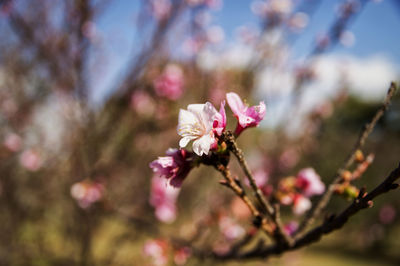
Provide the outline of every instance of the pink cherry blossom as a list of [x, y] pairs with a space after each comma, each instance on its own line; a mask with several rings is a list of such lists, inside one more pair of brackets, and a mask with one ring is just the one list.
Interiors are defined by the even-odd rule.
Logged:
[[292, 209], [294, 214], [298, 215], [302, 215], [303, 214], [311, 208], [312, 204], [310, 200], [306, 197], [300, 194], [295, 194], [293, 200], [293, 207]]
[[310, 197], [314, 195], [318, 195], [322, 194], [325, 190], [325, 184], [321, 181], [320, 177], [313, 168], [306, 168], [299, 171], [299, 172], [296, 179], [296, 187], [299, 188], [306, 197]]
[[153, 265], [158, 266], [162, 266], [167, 265], [168, 261], [168, 243], [164, 240], [158, 239], [154, 239], [156, 240], [149, 240], [144, 244], [143, 251], [144, 255], [145, 255], [152, 258]]
[[166, 153], [167, 156], [161, 157], [151, 162], [149, 165], [158, 176], [165, 178], [169, 180], [169, 185], [176, 187], [180, 187], [183, 181], [186, 177], [192, 168], [192, 160], [193, 154], [184, 149], [168, 149]]
[[31, 149], [27, 149], [29, 150], [25, 150], [20, 156], [19, 160], [21, 165], [26, 169], [30, 171], [34, 172], [38, 170], [42, 167], [43, 163], [43, 161], [38, 152]]
[[245, 105], [239, 96], [235, 93], [231, 92], [226, 94], [227, 102], [238, 121], [238, 124], [235, 133], [237, 136], [245, 129], [249, 127], [253, 127], [258, 126], [261, 121], [264, 117], [266, 112], [266, 107], [264, 102], [260, 102], [260, 104], [256, 106], [249, 107]]
[[188, 259], [191, 255], [191, 251], [190, 248], [186, 247], [184, 247], [179, 249], [174, 252], [174, 261], [176, 265], [185, 265]]
[[134, 110], [140, 115], [145, 116], [151, 116], [155, 113], [156, 109], [156, 106], [154, 101], [147, 92], [140, 90], [138, 90], [133, 92], [131, 98], [130, 107]]
[[221, 231], [227, 240], [233, 240], [238, 238], [244, 235], [246, 233], [245, 232], [244, 228], [237, 223], [231, 218], [227, 216], [222, 216], [219, 220], [219, 227]]
[[9, 150], [13, 152], [16, 152], [20, 150], [22, 145], [22, 141], [19, 135], [18, 135], [14, 133], [9, 133], [11, 134], [6, 135], [3, 145]]
[[178, 65], [172, 64], [168, 64], [162, 74], [156, 79], [154, 83], [155, 91], [158, 96], [167, 98], [171, 100], [176, 100], [181, 97], [183, 93], [183, 89], [184, 79], [182, 69]]
[[289, 235], [293, 235], [297, 230], [299, 226], [298, 222], [294, 221], [292, 221], [284, 225], [284, 231]]
[[226, 118], [225, 105], [225, 101], [221, 102], [219, 113], [216, 113], [215, 115], [215, 119], [213, 123], [214, 132], [219, 136], [221, 136], [222, 132], [225, 130], [226, 126]]
[[179, 120], [177, 129], [178, 133], [182, 138], [179, 143], [181, 148], [186, 147], [189, 142], [193, 139], [193, 150], [197, 155], [202, 156], [203, 154], [208, 155], [209, 151], [214, 147], [217, 141], [214, 134], [214, 123], [216, 119], [222, 123], [223, 118], [218, 119], [218, 113], [214, 106], [211, 103], [207, 102], [204, 104], [192, 104], [188, 105], [187, 110], [181, 109], [179, 113]]
[[86, 180], [73, 184], [71, 187], [70, 192], [72, 197], [76, 200], [78, 204], [81, 208], [85, 209], [89, 207], [94, 203], [100, 201], [102, 198], [104, 193], [104, 189], [103, 185], [99, 183]]
[[173, 222], [176, 218], [177, 213], [176, 202], [177, 198], [179, 194], [180, 190], [169, 185], [166, 179], [155, 176], [152, 179], [152, 181], [150, 198], [149, 202], [155, 209], [155, 215], [157, 219], [163, 222], [168, 223]]

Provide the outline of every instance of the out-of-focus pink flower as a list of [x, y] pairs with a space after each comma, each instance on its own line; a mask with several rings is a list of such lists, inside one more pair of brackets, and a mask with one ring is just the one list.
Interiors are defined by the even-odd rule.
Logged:
[[289, 14], [292, 10], [293, 9], [293, 5], [292, 0], [271, 0], [267, 1], [257, 1], [253, 2], [251, 6], [251, 10], [258, 16], [271, 18], [272, 17], [276, 17], [280, 18], [285, 16]]
[[[268, 181], [269, 177], [269, 173], [267, 172], [263, 169], [257, 169], [257, 170], [253, 172], [253, 176], [255, 180], [256, 185], [261, 188], [261, 187], [265, 186]], [[245, 184], [248, 186], [250, 186], [248, 179], [245, 179]]]
[[12, 152], [16, 152], [20, 150], [22, 145], [22, 141], [18, 134], [13, 133], [9, 133], [11, 134], [6, 135], [5, 139], [3, 143], [6, 148]]
[[237, 136], [245, 129], [249, 127], [253, 127], [258, 126], [261, 121], [264, 117], [266, 112], [266, 107], [264, 102], [260, 102], [260, 104], [256, 106], [249, 107], [243, 103], [240, 97], [235, 93], [231, 92], [226, 94], [227, 102], [235, 116], [238, 120], [238, 124], [235, 133]]
[[307, 26], [309, 21], [309, 16], [305, 13], [301, 12], [297, 12], [289, 19], [288, 23], [291, 28], [295, 31], [298, 32]]
[[177, 198], [179, 194], [180, 190], [169, 185], [166, 179], [155, 176], [152, 179], [150, 198], [149, 202], [155, 209], [155, 215], [157, 219], [163, 222], [168, 223], [172, 223], [176, 218], [177, 213], [176, 202]]
[[184, 247], [175, 251], [174, 256], [174, 261], [176, 265], [185, 265], [185, 264], [190, 256], [191, 256], [191, 251], [188, 247]]
[[226, 118], [225, 105], [225, 101], [224, 101], [222, 102], [221, 103], [219, 113], [217, 113], [215, 114], [215, 118], [213, 124], [213, 129], [215, 133], [219, 136], [221, 136], [222, 132], [225, 130], [226, 126]]
[[207, 31], [207, 39], [209, 43], [219, 43], [223, 41], [225, 37], [225, 34], [223, 29], [219, 26], [211, 26]]
[[182, 69], [178, 65], [172, 64], [168, 64], [163, 72], [154, 82], [155, 91], [158, 96], [167, 98], [171, 100], [177, 100], [182, 96], [183, 92], [184, 79]]
[[131, 98], [130, 107], [134, 110], [140, 115], [147, 116], [145, 115], [149, 116], [153, 115], [156, 109], [156, 106], [154, 101], [150, 96], [149, 94], [144, 91], [139, 90], [134, 92], [133, 91]]
[[183, 42], [182, 49], [183, 51], [186, 55], [191, 56], [195, 55], [204, 47], [206, 43], [204, 39], [205, 38], [194, 37], [192, 37], [187, 39]]
[[396, 209], [391, 205], [386, 205], [382, 207], [379, 212], [379, 219], [381, 223], [387, 225], [393, 223], [396, 217]]
[[187, 4], [193, 7], [200, 5], [204, 5], [209, 8], [214, 9], [220, 9], [222, 6], [222, 0], [186, 0]]
[[354, 44], [356, 40], [355, 35], [350, 31], [345, 31], [340, 34], [339, 40], [342, 45], [346, 47], [352, 47]]
[[306, 168], [299, 171], [299, 172], [296, 179], [296, 187], [299, 188], [306, 197], [310, 197], [314, 195], [318, 195], [322, 194], [325, 190], [325, 184], [321, 181], [320, 177], [313, 168]]
[[193, 154], [184, 149], [168, 149], [166, 153], [167, 156], [162, 157], [158, 157], [158, 159], [151, 162], [149, 165], [158, 176], [168, 179], [170, 185], [174, 187], [180, 187], [183, 181], [186, 177], [192, 168], [192, 160]]
[[158, 266], [162, 266], [167, 265], [168, 261], [168, 243], [164, 240], [158, 239], [154, 239], [156, 240], [147, 240], [143, 247], [143, 251], [144, 255], [145, 255], [152, 258], [153, 265]]
[[325, 119], [329, 117], [333, 114], [334, 108], [332, 102], [328, 101], [327, 101], [318, 105], [314, 108], [313, 113], [314, 114]]
[[29, 150], [25, 150], [20, 156], [19, 161], [22, 166], [26, 169], [33, 172], [38, 170], [42, 167], [43, 163], [43, 161], [39, 153], [31, 149], [27, 149]]
[[221, 216], [219, 220], [219, 226], [220, 230], [223, 234], [227, 240], [233, 240], [238, 238], [244, 235], [245, 231], [243, 227], [238, 224], [231, 218], [227, 216]]
[[171, 9], [171, 1], [169, 0], [150, 0], [150, 3], [151, 13], [155, 18], [159, 20], [163, 20], [169, 17]]
[[293, 203], [293, 207], [292, 209], [294, 214], [298, 215], [302, 215], [303, 214], [311, 208], [312, 204], [310, 200], [306, 197], [300, 194], [295, 194], [297, 195], [294, 195]]
[[179, 143], [181, 148], [186, 147], [189, 142], [193, 139], [193, 152], [200, 156], [204, 154], [208, 155], [210, 149], [214, 147], [217, 141], [216, 141], [214, 133], [214, 122], [217, 117], [218, 112], [212, 104], [208, 102], [204, 104], [192, 104], [188, 105], [187, 110], [181, 109], [179, 113], [179, 118], [177, 130], [179, 135], [183, 137], [182, 138]]
[[95, 182], [86, 180], [73, 184], [71, 187], [70, 192], [72, 197], [76, 200], [78, 204], [81, 208], [85, 209], [91, 206], [92, 204], [101, 200], [103, 196], [104, 192], [104, 188], [102, 184]]
[[298, 222], [294, 221], [292, 221], [284, 225], [284, 231], [289, 235], [293, 235], [297, 230], [299, 226]]
[[279, 160], [279, 167], [284, 170], [290, 169], [296, 165], [298, 163], [299, 159], [299, 154], [296, 149], [292, 148], [287, 148], [289, 149], [284, 150], [282, 154], [280, 155]]

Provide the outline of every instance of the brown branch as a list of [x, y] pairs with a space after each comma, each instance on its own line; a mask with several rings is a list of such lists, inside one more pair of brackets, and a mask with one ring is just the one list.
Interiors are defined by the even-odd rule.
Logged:
[[316, 227], [300, 238], [296, 240], [292, 246], [284, 246], [276, 244], [270, 246], [258, 247], [243, 253], [239, 253], [226, 255], [221, 255], [213, 254], [214, 259], [221, 260], [231, 260], [233, 259], [238, 260], [260, 258], [267, 258], [273, 255], [278, 255], [288, 251], [298, 249], [304, 246], [309, 245], [320, 240], [322, 236], [330, 233], [341, 228], [351, 217], [360, 211], [367, 208], [372, 207], [372, 200], [381, 195], [397, 188], [400, 186], [395, 181], [400, 178], [400, 163], [397, 168], [392, 171], [388, 177], [379, 185], [369, 193], [360, 193], [359, 197], [343, 211], [337, 216], [332, 216], [321, 225]]
[[350, 154], [344, 163], [343, 167], [337, 171], [334, 179], [320, 199], [307, 215], [305, 219], [304, 219], [295, 235], [296, 239], [300, 239], [305, 233], [308, 227], [316, 220], [327, 205], [335, 189], [336, 185], [342, 182], [342, 173], [350, 167], [354, 163], [356, 156], [357, 151], [361, 149], [364, 145], [368, 137], [375, 127], [380, 118], [381, 118], [388, 108], [392, 98], [394, 95], [397, 88], [396, 84], [392, 82], [382, 106], [378, 110], [370, 122], [366, 124]]
[[280, 218], [279, 209], [273, 207], [269, 201], [265, 198], [262, 192], [256, 183], [254, 178], [244, 157], [243, 151], [238, 147], [234, 136], [231, 131], [226, 131], [223, 138], [227, 143], [230, 150], [236, 157], [247, 178], [256, 197], [259, 203], [266, 212], [266, 213], [271, 219], [274, 223], [276, 227], [276, 231], [274, 233], [275, 239], [285, 245], [291, 245], [293, 241], [290, 236], [286, 234], [283, 228]]
[[236, 195], [241, 198], [251, 212], [255, 220], [254, 221], [255, 225], [262, 228], [268, 235], [272, 235], [274, 229], [272, 228], [254, 205], [253, 203], [246, 194], [246, 193], [243, 188], [238, 184], [240, 184], [238, 180], [234, 180], [232, 177], [230, 172], [227, 166], [222, 165], [224, 164], [217, 163], [216, 168], [220, 173], [224, 176], [225, 180], [224, 182], [221, 182], [221, 184], [226, 186], [235, 192]]

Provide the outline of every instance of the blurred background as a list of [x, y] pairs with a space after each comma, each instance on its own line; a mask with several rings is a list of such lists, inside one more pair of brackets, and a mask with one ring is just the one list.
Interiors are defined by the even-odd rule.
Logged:
[[[218, 184], [220, 177], [211, 167], [202, 166], [192, 170], [181, 189], [163, 192], [169, 204], [165, 209], [157, 203], [157, 191], [164, 186], [147, 165], [171, 147], [178, 147], [179, 137], [176, 132], [178, 112], [189, 104], [209, 101], [218, 107], [227, 92], [236, 92], [251, 105], [265, 100], [268, 112], [260, 127], [244, 132], [238, 140], [253, 171], [263, 178], [265, 191], [272, 191], [283, 177], [295, 175], [302, 168], [313, 167], [327, 185], [346, 158], [364, 125], [378, 109], [391, 82], [399, 80], [400, 60], [399, 40], [400, 18], [400, 2], [396, 0], [268, 0], [262, 1], [178, 0], [0, 0], [0, 265], [218, 265], [211, 261], [200, 261], [190, 255], [190, 250], [175, 247], [170, 236], [193, 239], [192, 244], [222, 252], [251, 228], [249, 214], [228, 189]], [[342, 230], [322, 239], [319, 243], [268, 261], [251, 261], [247, 265], [400, 265], [399, 196], [394, 192], [378, 198], [373, 207], [352, 218]], [[398, 164], [400, 152], [400, 99], [398, 95], [366, 143], [365, 154], [375, 153], [375, 161], [355, 185], [373, 188]], [[336, 195], [329, 206], [329, 213], [338, 212], [350, 203], [343, 195]], [[283, 221], [289, 224], [302, 218], [283, 208]], [[228, 109], [228, 128], [233, 130], [236, 122]], [[235, 161], [231, 165], [237, 175], [243, 175]], [[231, 261], [228, 265], [244, 265]]]

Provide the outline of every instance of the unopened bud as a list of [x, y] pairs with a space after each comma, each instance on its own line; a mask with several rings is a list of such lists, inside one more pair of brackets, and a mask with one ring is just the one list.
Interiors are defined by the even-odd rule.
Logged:
[[344, 190], [344, 195], [349, 199], [353, 199], [357, 198], [357, 197], [359, 193], [359, 189], [353, 186], [349, 186], [351, 185], [347, 186]]
[[365, 159], [365, 157], [362, 151], [358, 149], [355, 153], [355, 160], [360, 163], [364, 161]]
[[344, 171], [343, 171], [341, 175], [344, 181], [349, 181], [351, 180], [353, 175], [352, 174], [350, 171], [346, 170]]

